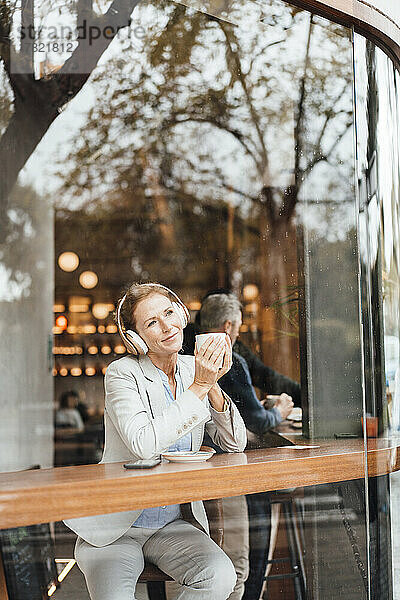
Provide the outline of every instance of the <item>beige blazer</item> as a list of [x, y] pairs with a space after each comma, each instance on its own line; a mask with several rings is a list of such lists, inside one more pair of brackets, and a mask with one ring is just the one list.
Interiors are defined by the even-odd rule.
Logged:
[[[157, 369], [147, 356], [135, 357], [128, 355], [110, 364], [105, 375], [105, 446], [101, 463], [117, 462], [139, 459], [147, 459], [158, 456], [183, 435], [192, 433], [192, 450], [198, 450], [202, 442], [205, 428], [215, 443], [228, 452], [242, 452], [246, 445], [246, 429], [239, 412], [233, 402], [228, 399], [228, 410], [222, 413], [216, 411], [211, 407], [207, 397], [202, 402], [192, 391], [186, 391], [169, 406], [166, 401], [162, 382]], [[95, 546], [103, 546], [111, 543], [120, 537], [131, 527], [142, 511], [141, 509], [120, 513], [106, 514], [67, 520], [65, 522], [72, 530], [89, 543]], [[178, 355], [178, 366], [185, 391], [194, 382], [194, 357]], [[191, 502], [193, 515], [207, 533], [208, 525], [202, 502]]]

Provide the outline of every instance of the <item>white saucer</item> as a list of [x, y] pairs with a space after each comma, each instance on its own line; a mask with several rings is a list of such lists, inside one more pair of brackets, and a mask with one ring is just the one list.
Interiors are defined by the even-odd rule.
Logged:
[[178, 451], [176, 452], [167, 452], [160, 454], [163, 458], [171, 462], [203, 462], [207, 460], [213, 456], [216, 452], [206, 451], [197, 451], [199, 452], [191, 451]]
[[291, 412], [286, 418], [291, 421], [296, 422], [301, 422], [302, 420], [302, 409], [299, 407], [294, 407]]

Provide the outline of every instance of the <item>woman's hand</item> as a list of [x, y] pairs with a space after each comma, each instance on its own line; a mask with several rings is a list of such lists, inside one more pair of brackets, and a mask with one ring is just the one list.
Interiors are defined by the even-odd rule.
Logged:
[[[223, 375], [228, 372], [232, 365], [232, 346], [230, 338], [227, 334], [224, 339], [220, 337], [212, 339], [207, 343], [203, 344], [199, 350], [195, 355], [195, 370], [194, 381], [189, 389], [202, 400], [208, 394], [212, 406], [217, 410], [222, 410], [224, 401], [222, 393], [217, 382]], [[220, 366], [222, 357], [222, 366]]]
[[232, 345], [231, 340], [228, 334], [227, 333], [225, 340], [225, 351], [223, 363], [221, 368], [219, 369], [218, 374], [217, 380], [218, 380], [230, 370], [232, 366]]
[[[221, 413], [224, 410], [225, 400], [220, 387], [217, 382], [209, 391], [208, 396], [210, 402], [214, 409]], [[230, 337], [226, 334], [225, 347], [225, 351], [223, 363], [221, 367], [218, 372], [218, 380], [229, 371], [232, 365], [232, 346]]]
[[[211, 339], [208, 343], [204, 343], [195, 355], [195, 375], [194, 382], [190, 388], [196, 395], [202, 399], [211, 391], [218, 389], [218, 397], [223, 397], [216, 382], [231, 368], [232, 362], [232, 347], [230, 339], [227, 334], [224, 338], [217, 338]], [[223, 358], [222, 366], [220, 366], [222, 356]], [[217, 401], [218, 407], [221, 402]]]

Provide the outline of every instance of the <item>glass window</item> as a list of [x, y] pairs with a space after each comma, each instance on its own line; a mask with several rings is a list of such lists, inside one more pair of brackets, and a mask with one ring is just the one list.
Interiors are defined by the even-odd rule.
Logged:
[[[391, 282], [395, 274], [395, 238], [375, 247], [376, 254], [385, 251], [385, 354], [375, 353], [360, 335], [358, 242], [368, 236], [370, 246], [361, 261], [369, 260], [374, 239], [370, 223], [380, 232], [378, 191], [368, 204], [369, 220], [358, 227], [355, 180], [352, 31], [282, 1], [181, 2], [142, 0], [133, 11], [115, 10], [114, 3], [68, 3], [34, 2], [34, 15], [26, 9], [0, 15], [0, 19], [16, 50], [1, 63], [0, 156], [4, 173], [1, 194], [0, 225], [5, 234], [0, 246], [0, 373], [5, 399], [0, 406], [0, 471], [96, 464], [104, 452], [104, 375], [110, 363], [127, 354], [114, 319], [118, 299], [132, 281], [158, 281], [176, 291], [191, 313], [183, 351], [194, 352], [194, 335], [202, 330], [200, 308], [209, 291], [231, 292], [242, 302], [241, 320], [232, 320], [236, 375], [228, 390], [246, 422], [249, 444], [246, 450], [255, 462], [269, 446], [310, 445], [330, 457], [354, 451], [360, 459], [354, 475], [341, 460], [306, 486], [294, 479], [280, 489], [237, 495], [225, 512], [227, 530], [237, 516], [242, 535], [233, 548], [244, 585], [249, 570], [248, 595], [262, 585], [271, 597], [306, 589], [320, 599], [367, 597], [369, 581], [367, 546], [372, 534], [366, 527], [367, 501], [364, 474], [362, 356], [371, 353], [371, 374], [384, 355], [387, 370], [395, 359], [398, 289]], [[268, 551], [288, 557], [288, 545], [296, 554], [298, 576], [263, 582]], [[50, 527], [56, 558], [72, 558], [74, 535], [60, 523]], [[397, 218], [392, 202], [385, 205], [385, 233]], [[291, 457], [303, 450], [285, 449], [281, 472], [289, 471]], [[378, 375], [371, 383], [371, 415], [377, 396]], [[53, 594], [61, 600], [72, 575]], [[363, 279], [363, 301], [375, 284]], [[367, 330], [372, 340], [379, 319]], [[393, 396], [394, 384], [390, 378], [387, 392]], [[271, 574], [283, 573], [273, 562]], [[84, 591], [83, 577], [76, 583]]]
[[[378, 443], [397, 446], [399, 425], [399, 348], [400, 332], [399, 309], [400, 282], [399, 275], [399, 190], [400, 181], [399, 136], [400, 118], [399, 75], [390, 59], [381, 51], [359, 36], [355, 40], [359, 173], [361, 282], [365, 364], [366, 435], [368, 449], [375, 449]], [[397, 597], [399, 588], [397, 555], [399, 478], [396, 472], [388, 476], [370, 477], [368, 481], [370, 554], [371, 571], [377, 574], [371, 581], [371, 597]], [[368, 465], [370, 473], [373, 469], [372, 456]], [[378, 434], [381, 440], [375, 441]]]

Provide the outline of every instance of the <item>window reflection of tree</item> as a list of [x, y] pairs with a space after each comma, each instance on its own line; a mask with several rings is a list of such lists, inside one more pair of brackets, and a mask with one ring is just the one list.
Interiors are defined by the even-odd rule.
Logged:
[[[322, 221], [339, 222], [337, 209], [334, 215], [330, 204], [347, 197], [350, 155], [342, 151], [340, 143], [352, 127], [350, 42], [344, 29], [277, 0], [266, 2], [264, 23], [259, 22], [253, 3], [231, 2], [237, 26], [169, 2], [143, 1], [140, 6], [158, 13], [140, 50], [126, 41], [122, 51], [95, 69], [89, 83], [97, 99], [59, 172], [63, 182], [57, 195], [57, 214], [59, 225], [72, 219], [77, 227], [68, 229], [70, 246], [84, 242], [86, 255], [100, 262], [110, 256], [125, 258], [124, 278], [159, 278], [176, 287], [184, 285], [198, 291], [217, 285], [230, 285], [239, 272], [243, 281], [255, 281], [260, 287], [260, 304], [267, 307], [286, 297], [297, 286], [295, 226], [302, 218], [298, 200], [306, 201], [306, 186], [322, 163], [321, 201], [328, 200]], [[287, 329], [287, 322], [274, 322], [274, 315], [267, 311], [258, 318], [270, 332]], [[279, 351], [284, 362], [290, 357], [290, 336], [279, 337]]]
[[[99, 101], [88, 116], [88, 126], [73, 155], [74, 167], [65, 181], [64, 190], [89, 212], [105, 198], [110, 209], [130, 210], [140, 215], [140, 227], [129, 234], [129, 246], [146, 272], [195, 289], [231, 285], [233, 274], [239, 272], [244, 280], [256, 281], [261, 287], [261, 304], [268, 306], [285, 297], [297, 286], [295, 234], [296, 208], [307, 178], [320, 163], [325, 163], [322, 201], [327, 200], [324, 218], [335, 222], [338, 217], [331, 204], [348, 199], [352, 171], [338, 162], [351, 161], [351, 153], [340, 155], [340, 142], [352, 128], [350, 44], [344, 30], [282, 3], [270, 1], [272, 29], [252, 20], [247, 5], [232, 2], [234, 10], [242, 15], [243, 28], [164, 2], [158, 9], [164, 13], [166, 27], [149, 35], [139, 70], [135, 61], [120, 56], [92, 80]], [[288, 322], [271, 323], [271, 311], [261, 316], [270, 330], [286, 330]], [[103, 192], [104, 172], [113, 173], [112, 182]], [[281, 355], [290, 341], [281, 336], [279, 340]], [[156, 240], [161, 239], [161, 253]]]
[[[10, 193], [17, 179], [19, 173], [53, 122], [68, 102], [82, 89], [103, 53], [111, 43], [114, 35], [102, 36], [94, 42], [86, 36], [80, 40], [75, 50], [57, 72], [39, 79], [35, 78], [35, 61], [33, 39], [26, 33], [32, 28], [39, 26], [35, 17], [36, 3], [32, 0], [24, 0], [20, 3], [12, 0], [5, 0], [0, 3], [0, 79], [4, 85], [0, 105], [1, 112], [0, 125], [2, 135], [0, 139], [0, 162], [2, 166], [2, 176], [0, 182], [0, 226], [5, 227]], [[140, 0], [113, 0], [104, 14], [98, 14], [94, 8], [92, 0], [79, 0], [66, 5], [62, 2], [56, 2], [48, 6], [48, 10], [61, 11], [67, 7], [75, 15], [77, 23], [81, 23], [86, 19], [88, 26], [93, 25], [103, 30], [106, 26], [112, 27], [116, 32], [118, 27], [126, 27], [133, 9]], [[24, 32], [16, 41], [12, 30], [19, 25]], [[47, 3], [41, 2], [41, 8]], [[16, 47], [15, 40], [20, 47]]]

